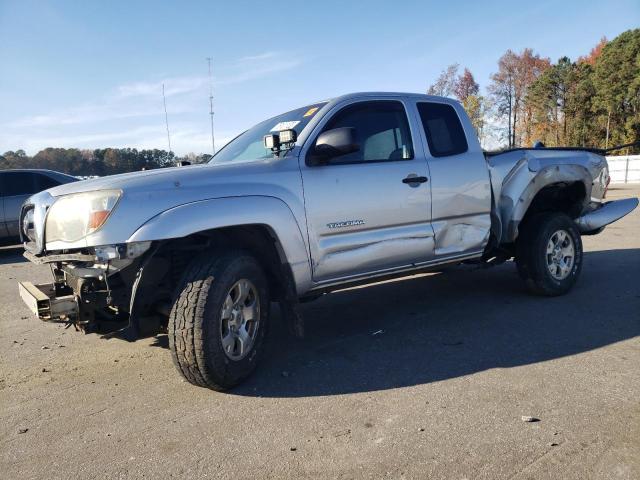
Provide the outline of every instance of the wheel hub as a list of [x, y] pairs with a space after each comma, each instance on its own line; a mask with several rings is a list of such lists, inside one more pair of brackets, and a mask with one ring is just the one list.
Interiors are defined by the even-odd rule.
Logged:
[[229, 325], [232, 327], [237, 328], [241, 326], [244, 322], [244, 319], [241, 311], [236, 307], [235, 306], [231, 312], [231, 317], [229, 320]]
[[225, 355], [232, 360], [241, 360], [250, 352], [255, 342], [259, 325], [260, 311], [259, 299], [256, 287], [248, 279], [241, 279], [233, 285], [229, 291], [221, 309], [220, 318], [220, 338]]
[[548, 241], [546, 253], [547, 266], [548, 270], [552, 277], [558, 280], [563, 280], [570, 275], [574, 263], [575, 251], [573, 239], [569, 233], [565, 230], [558, 230], [552, 234]]

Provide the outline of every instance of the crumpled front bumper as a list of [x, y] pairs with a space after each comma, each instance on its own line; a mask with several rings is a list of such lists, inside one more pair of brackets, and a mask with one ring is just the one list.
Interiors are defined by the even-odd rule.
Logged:
[[625, 216], [636, 208], [639, 202], [637, 198], [630, 198], [620, 200], [612, 201], [605, 203], [600, 207], [580, 217], [576, 220], [577, 225], [581, 233], [588, 233], [597, 231], [607, 225], [616, 221]]

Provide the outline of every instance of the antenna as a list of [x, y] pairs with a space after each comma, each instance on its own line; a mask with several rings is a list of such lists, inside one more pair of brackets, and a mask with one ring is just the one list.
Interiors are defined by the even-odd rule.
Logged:
[[171, 145], [169, 128], [167, 110], [166, 104], [165, 89], [164, 82], [162, 85], [163, 104], [164, 104], [165, 119], [167, 134], [169, 153], [171, 152]]
[[209, 97], [210, 109], [211, 133], [212, 145], [212, 152], [214, 156], [216, 152], [214, 137], [214, 121], [213, 98], [213, 90], [212, 67], [212, 57], [207, 57], [206, 59], [208, 63], [209, 87], [210, 93]]

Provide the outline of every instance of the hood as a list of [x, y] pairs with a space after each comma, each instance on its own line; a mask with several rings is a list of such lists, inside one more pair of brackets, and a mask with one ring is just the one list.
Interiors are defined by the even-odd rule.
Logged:
[[270, 159], [265, 161], [243, 162], [224, 164], [208, 164], [189, 166], [162, 168], [107, 176], [65, 184], [49, 189], [48, 192], [55, 197], [70, 194], [101, 190], [118, 189], [126, 191], [138, 191], [170, 188], [180, 186], [196, 186], [219, 181], [221, 177], [234, 175], [260, 170], [260, 166], [272, 162]]

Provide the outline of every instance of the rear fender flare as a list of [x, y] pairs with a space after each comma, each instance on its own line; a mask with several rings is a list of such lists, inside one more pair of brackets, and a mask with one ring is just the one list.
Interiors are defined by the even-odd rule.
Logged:
[[588, 169], [580, 165], [570, 164], [553, 165], [536, 170], [530, 168], [520, 168], [503, 186], [498, 207], [500, 212], [502, 231], [502, 243], [514, 242], [518, 235], [518, 227], [536, 195], [544, 188], [554, 184], [581, 182], [585, 188], [584, 208], [590, 200], [593, 181], [592, 177]]

